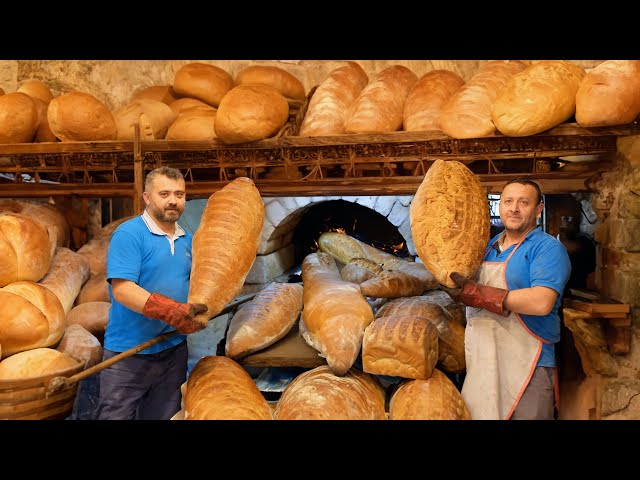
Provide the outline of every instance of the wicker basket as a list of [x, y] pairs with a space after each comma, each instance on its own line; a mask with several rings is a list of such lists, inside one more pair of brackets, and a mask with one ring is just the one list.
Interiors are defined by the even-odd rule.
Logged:
[[77, 382], [68, 388], [55, 393], [47, 397], [46, 394], [48, 383], [52, 378], [63, 376], [68, 377], [83, 370], [83, 364], [79, 363], [77, 365], [56, 373], [32, 378], [9, 380], [0, 380], [0, 420], [29, 420], [52, 419], [63, 419], [69, 415], [73, 407], [78, 386]]

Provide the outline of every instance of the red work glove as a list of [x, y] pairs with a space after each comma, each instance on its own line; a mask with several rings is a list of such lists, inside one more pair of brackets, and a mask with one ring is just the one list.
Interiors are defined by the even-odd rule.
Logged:
[[157, 293], [152, 293], [145, 304], [142, 313], [148, 317], [161, 320], [176, 328], [177, 331], [182, 334], [190, 334], [205, 328], [207, 325], [193, 319], [198, 314], [206, 312], [209, 308], [204, 304], [197, 304], [181, 303]]
[[465, 277], [457, 272], [451, 272], [450, 277], [459, 288], [452, 295], [453, 299], [468, 306], [483, 308], [491, 312], [504, 316], [508, 316], [510, 312], [504, 308], [504, 302], [509, 290], [479, 284]]

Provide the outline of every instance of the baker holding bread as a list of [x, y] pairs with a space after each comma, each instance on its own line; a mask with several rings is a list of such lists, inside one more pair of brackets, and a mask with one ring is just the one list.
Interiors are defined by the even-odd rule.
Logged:
[[566, 249], [557, 239], [543, 231], [537, 224], [543, 209], [541, 190], [535, 182], [527, 179], [514, 179], [507, 183], [501, 193], [499, 211], [504, 230], [489, 241], [483, 260], [474, 281], [454, 272], [449, 276], [459, 288], [451, 292], [454, 299], [467, 305], [467, 323], [465, 338], [466, 375], [461, 393], [471, 413], [472, 419], [530, 419], [553, 420], [557, 388], [557, 377], [554, 346], [560, 340], [560, 320], [558, 314], [562, 293], [570, 275], [571, 267]]
[[181, 171], [168, 167], [160, 167], [150, 172], [146, 178], [143, 197], [147, 207], [143, 214], [122, 223], [113, 233], [107, 256], [107, 277], [111, 301], [109, 317], [104, 339], [103, 361], [174, 329], [181, 333], [110, 366], [100, 372], [100, 397], [97, 413], [97, 419], [136, 419], [157, 420], [170, 419], [181, 407], [181, 386], [186, 380], [188, 354], [185, 335], [202, 329], [207, 325], [194, 320], [195, 315], [207, 311], [207, 305], [187, 303], [192, 261], [191, 257], [192, 235], [181, 228], [177, 223], [185, 208], [185, 182]]

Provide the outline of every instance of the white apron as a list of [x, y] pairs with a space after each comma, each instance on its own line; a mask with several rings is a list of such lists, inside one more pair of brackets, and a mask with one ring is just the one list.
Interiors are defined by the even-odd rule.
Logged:
[[[542, 348], [542, 342], [524, 324], [517, 314], [511, 312], [507, 318], [480, 308], [467, 307], [467, 324], [465, 334], [465, 347], [466, 375], [461, 393], [473, 420], [488, 420], [509, 419], [517, 405], [533, 374]], [[478, 283], [485, 285], [506, 289], [506, 265], [521, 243], [519, 242], [505, 262], [483, 262], [479, 270]]]

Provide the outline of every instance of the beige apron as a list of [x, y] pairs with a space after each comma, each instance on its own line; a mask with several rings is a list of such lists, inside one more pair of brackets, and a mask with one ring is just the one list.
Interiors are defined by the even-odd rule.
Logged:
[[[466, 375], [461, 393], [473, 419], [509, 419], [529, 382], [532, 376], [542, 348], [542, 341], [528, 329], [518, 315], [512, 312], [506, 317], [489, 312], [484, 309], [467, 307], [467, 324], [465, 334], [465, 347]], [[506, 265], [521, 243], [519, 242], [505, 262], [483, 262], [479, 270], [478, 283], [485, 285], [506, 289]]]

